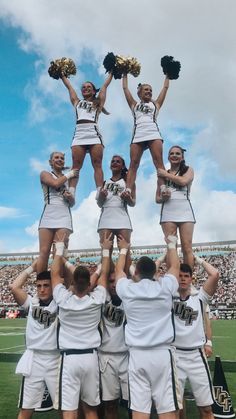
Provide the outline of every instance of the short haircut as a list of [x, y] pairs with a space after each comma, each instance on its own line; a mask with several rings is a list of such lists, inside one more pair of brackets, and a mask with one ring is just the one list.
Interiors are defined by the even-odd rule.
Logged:
[[43, 271], [39, 273], [38, 272], [36, 279], [37, 280], [51, 280], [51, 272], [49, 271]]
[[88, 269], [86, 267], [82, 266], [77, 266], [73, 274], [73, 284], [77, 292], [83, 292], [89, 287], [90, 283], [90, 273]]
[[140, 277], [140, 278], [144, 278], [153, 279], [154, 276], [156, 271], [156, 265], [154, 261], [150, 258], [146, 256], [142, 256], [138, 261], [136, 265], [136, 269], [138, 274]]
[[185, 263], [181, 263], [180, 266], [180, 271], [185, 273], [189, 273], [192, 278], [192, 268], [190, 267], [191, 266]]

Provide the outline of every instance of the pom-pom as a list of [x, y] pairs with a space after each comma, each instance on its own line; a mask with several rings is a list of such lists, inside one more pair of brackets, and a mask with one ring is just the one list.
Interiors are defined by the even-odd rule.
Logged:
[[161, 58], [161, 65], [163, 69], [164, 74], [167, 75], [170, 80], [176, 79], [179, 77], [179, 73], [181, 68], [181, 65], [179, 61], [175, 61], [172, 56], [165, 56]]
[[104, 59], [103, 64], [106, 70], [106, 72], [111, 72], [114, 68], [115, 67], [116, 59], [115, 55], [111, 52], [112, 53], [108, 53]]
[[123, 74], [127, 74], [129, 73], [136, 77], [140, 74], [141, 67], [140, 63], [138, 63], [137, 59], [133, 57], [126, 57], [118, 55], [114, 55], [113, 53], [108, 53], [103, 62], [105, 68], [107, 72], [112, 72], [115, 79], [119, 79], [121, 78]]
[[62, 59], [57, 59], [53, 61], [51, 61], [50, 66], [48, 70], [49, 76], [55, 79], [59, 79], [61, 76], [70, 77], [70, 75], [75, 75], [76, 73], [76, 68], [75, 64], [72, 59], [64, 57], [60, 58]]

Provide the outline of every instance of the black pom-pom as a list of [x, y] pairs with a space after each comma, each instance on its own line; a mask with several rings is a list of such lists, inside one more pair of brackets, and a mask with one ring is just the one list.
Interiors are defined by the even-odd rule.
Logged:
[[113, 71], [116, 63], [116, 56], [111, 52], [109, 53], [108, 53], [104, 59], [103, 64], [105, 68], [106, 72], [110, 72]]
[[181, 69], [181, 65], [179, 61], [175, 61], [172, 56], [165, 56], [161, 58], [161, 65], [163, 69], [164, 74], [167, 75], [170, 80], [177, 79], [178, 79], [180, 70]]

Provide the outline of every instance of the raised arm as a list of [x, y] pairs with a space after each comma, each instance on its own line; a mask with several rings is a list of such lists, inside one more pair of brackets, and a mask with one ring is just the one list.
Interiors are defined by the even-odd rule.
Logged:
[[52, 265], [51, 266], [51, 277], [52, 289], [54, 289], [58, 284], [62, 284], [64, 283], [64, 279], [61, 275], [63, 271], [64, 263], [63, 254], [65, 246], [64, 242], [56, 242], [55, 245], [56, 250]]
[[196, 263], [202, 266], [206, 272], [208, 276], [206, 280], [203, 285], [203, 288], [208, 295], [213, 296], [217, 289], [219, 278], [219, 274], [218, 270], [209, 263], [203, 259], [197, 256], [195, 256], [195, 259]]
[[27, 268], [18, 275], [15, 279], [12, 284], [8, 285], [14, 297], [16, 302], [21, 306], [24, 304], [28, 296], [25, 290], [23, 290], [23, 286], [24, 286], [31, 273], [36, 272], [37, 266], [37, 260], [35, 260], [32, 264], [32, 265]]
[[61, 79], [62, 81], [65, 86], [68, 90], [71, 102], [73, 106], [76, 106], [80, 100], [78, 97], [76, 92], [72, 86], [68, 78], [63, 75], [62, 74]]
[[167, 92], [167, 91], [169, 87], [169, 79], [167, 76], [164, 81], [164, 82], [161, 92], [160, 92], [158, 97], [157, 98], [154, 102], [158, 108], [162, 108], [161, 107], [165, 99]]
[[40, 175], [40, 179], [41, 183], [43, 183], [48, 186], [50, 186], [54, 188], [58, 188], [60, 187], [68, 181], [66, 180], [72, 179], [70, 178], [78, 177], [80, 171], [73, 169], [66, 174], [62, 176], [55, 179], [50, 172], [44, 171], [42, 171]]
[[134, 99], [128, 87], [128, 78], [127, 74], [124, 74], [122, 80], [122, 84], [124, 93], [128, 104], [131, 109], [135, 106], [137, 102]]
[[169, 273], [176, 277], [178, 280], [180, 267], [179, 258], [177, 252], [177, 237], [172, 235], [169, 235], [169, 236], [165, 238], [167, 245], [167, 255], [166, 253], [167, 269], [168, 267], [167, 273]]
[[109, 74], [103, 85], [100, 89], [97, 98], [98, 96], [99, 102], [99, 106], [100, 110], [102, 109], [105, 103], [106, 97], [107, 89], [111, 82], [114, 74], [110, 73]]
[[104, 237], [104, 239], [102, 243], [101, 242], [102, 250], [102, 256], [101, 273], [98, 279], [98, 285], [101, 285], [105, 287], [106, 288], [107, 286], [107, 282], [110, 269], [110, 251], [113, 245], [112, 232], [108, 237]]
[[194, 177], [194, 172], [192, 168], [190, 167], [189, 167], [186, 173], [182, 176], [176, 176], [163, 169], [158, 169], [157, 171], [158, 177], [161, 177], [171, 181], [176, 184], [181, 186], [185, 186], [192, 182], [192, 181]]
[[118, 246], [120, 251], [118, 259], [116, 263], [115, 270], [116, 283], [120, 278], [128, 277], [127, 276], [124, 270], [125, 269], [126, 259], [127, 254], [130, 246], [130, 242], [129, 244], [121, 235], [118, 238]]

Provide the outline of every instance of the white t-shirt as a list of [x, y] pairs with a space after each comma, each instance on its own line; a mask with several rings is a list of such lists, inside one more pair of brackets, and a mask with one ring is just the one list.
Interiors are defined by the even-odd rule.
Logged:
[[202, 347], [206, 342], [206, 337], [204, 327], [203, 318], [203, 314], [206, 308], [206, 304], [208, 304], [211, 298], [205, 291], [201, 288], [197, 294], [191, 295], [185, 300], [180, 301], [180, 297], [175, 297], [174, 302], [174, 318], [176, 334], [174, 345], [178, 348], [190, 349]]
[[142, 347], [152, 347], [162, 345], [168, 345], [174, 340], [174, 331], [172, 315], [172, 297], [177, 291], [179, 285], [177, 280], [172, 274], [166, 274], [157, 281], [153, 281], [149, 279], [143, 279], [138, 282], [126, 278], [122, 278], [118, 280], [116, 287], [117, 294], [122, 300], [127, 320], [125, 331], [125, 338], [127, 346]]
[[57, 318], [57, 312], [58, 308], [56, 303], [53, 299], [48, 306], [40, 306], [38, 297], [31, 297], [29, 294], [25, 302], [22, 306], [25, 310], [29, 310], [28, 313], [26, 329], [26, 345], [27, 349], [37, 350], [44, 351], [53, 351], [57, 349], [57, 329], [58, 325]]
[[101, 317], [101, 307], [106, 298], [106, 289], [102, 286], [98, 286], [89, 294], [81, 298], [72, 293], [71, 291], [67, 290], [63, 284], [58, 284], [53, 291], [53, 296], [59, 307], [59, 314], [58, 314], [60, 323], [59, 334], [59, 349], [83, 349], [96, 348], [100, 345], [101, 339], [98, 327]]
[[122, 302], [119, 306], [113, 304], [109, 293], [107, 293], [106, 301], [103, 307], [102, 314], [102, 343], [98, 351], [115, 353], [120, 352], [127, 352], [128, 348], [125, 343], [125, 335], [124, 326], [126, 320]]

